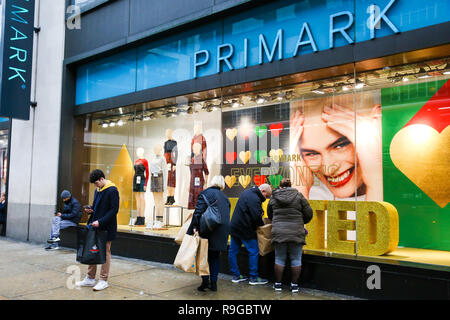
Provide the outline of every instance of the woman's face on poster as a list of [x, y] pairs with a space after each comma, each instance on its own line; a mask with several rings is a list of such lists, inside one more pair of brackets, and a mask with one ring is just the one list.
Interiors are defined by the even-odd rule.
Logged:
[[355, 148], [348, 138], [327, 127], [328, 126], [324, 123], [304, 127], [303, 135], [299, 142], [299, 148], [303, 159], [305, 163], [320, 180], [321, 182], [325, 184], [335, 197], [342, 198], [350, 197], [355, 194], [355, 182], [358, 187], [363, 183], [359, 167], [355, 165]]

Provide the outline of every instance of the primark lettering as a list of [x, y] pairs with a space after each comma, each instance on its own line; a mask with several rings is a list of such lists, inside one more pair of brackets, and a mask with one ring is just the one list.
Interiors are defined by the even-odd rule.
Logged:
[[10, 81], [15, 79], [25, 85], [27, 82], [24, 76], [27, 71], [22, 65], [27, 62], [28, 57], [29, 58], [27, 49], [20, 48], [22, 40], [27, 40], [28, 36], [20, 30], [22, 26], [28, 25], [30, 23], [26, 18], [27, 13], [29, 13], [28, 9], [16, 5], [12, 5], [11, 7], [6, 9], [11, 11], [11, 20], [16, 22], [15, 25], [11, 23], [10, 27], [13, 31], [9, 39], [12, 45], [9, 46], [9, 59], [11, 64], [9, 67], [10, 73], [8, 79]]
[[[305, 22], [300, 22], [301, 26], [299, 35], [295, 47], [292, 48], [292, 55], [288, 57], [283, 57], [284, 47], [284, 29], [278, 29], [275, 39], [271, 47], [267, 42], [264, 34], [259, 34], [258, 41], [258, 64], [262, 64], [266, 62], [272, 62], [275, 58], [279, 59], [296, 57], [299, 53], [301, 48], [305, 46], [310, 46], [315, 53], [319, 50], [313, 33], [309, 24], [306, 20]], [[349, 11], [341, 11], [329, 16], [328, 50], [334, 48], [336, 37], [340, 36], [349, 44], [355, 43], [349, 31], [354, 23], [354, 14]], [[381, 27], [381, 25], [386, 26], [396, 34], [400, 32], [388, 17], [388, 11], [397, 0], [392, 0], [382, 9], [372, 3], [367, 9], [367, 23], [363, 26], [369, 29], [371, 40], [376, 37], [376, 29]], [[216, 67], [216, 72], [219, 73], [224, 64], [230, 71], [235, 69], [230, 59], [236, 54], [235, 47], [232, 43], [225, 43], [217, 46], [217, 52], [215, 61]], [[199, 68], [206, 66], [211, 62], [211, 53], [207, 50], [199, 50], [194, 53], [194, 78], [196, 78], [198, 73]], [[249, 39], [244, 37], [243, 44], [244, 68], [248, 67], [249, 55]], [[345, 25], [340, 24], [338, 27], [336, 22], [339, 18], [340, 21], [345, 20]]]

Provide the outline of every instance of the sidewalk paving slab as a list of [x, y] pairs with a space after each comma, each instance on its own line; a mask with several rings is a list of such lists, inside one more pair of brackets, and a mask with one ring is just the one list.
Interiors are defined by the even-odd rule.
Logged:
[[[175, 300], [345, 300], [354, 298], [315, 290], [300, 288], [300, 293], [292, 294], [286, 286], [281, 293], [274, 292], [271, 283], [265, 285], [251, 286], [247, 282], [235, 284], [231, 282], [231, 275], [219, 274], [218, 292], [200, 292], [196, 289], [201, 282], [201, 278], [195, 274], [182, 272], [171, 265], [148, 261], [112, 256], [110, 275], [108, 288], [99, 292], [94, 292], [91, 287], [75, 288], [73, 283], [86, 277], [87, 266], [76, 262], [74, 249], [64, 248], [54, 251], [44, 251], [45, 244], [39, 244], [27, 242], [20, 242], [6, 238], [0, 238], [0, 300]], [[100, 265], [97, 270], [97, 280], [100, 272]]]

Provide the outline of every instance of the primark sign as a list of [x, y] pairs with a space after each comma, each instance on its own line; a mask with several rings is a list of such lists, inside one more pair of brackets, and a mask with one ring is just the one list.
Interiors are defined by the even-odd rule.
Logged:
[[1, 0], [2, 10], [1, 35], [1, 54], [2, 54], [0, 71], [1, 73], [1, 87], [0, 116], [25, 120], [29, 120], [33, 52], [34, 28], [34, 20], [35, 0]]
[[[191, 61], [194, 78], [214, 73], [229, 71], [300, 56], [306, 53], [312, 53], [395, 34], [421, 27], [421, 24], [431, 24], [440, 18], [439, 8], [448, 8], [449, 0], [442, 1], [438, 0], [423, 1], [411, 0], [357, 0], [353, 1], [341, 0], [342, 6], [335, 9], [327, 10], [311, 2], [311, 6], [304, 9], [295, 11], [299, 2], [292, 1], [292, 5], [278, 10], [268, 10], [268, 12], [275, 12], [272, 24], [264, 22], [270, 29], [250, 32], [229, 32], [243, 36], [225, 35], [222, 43], [213, 48], [199, 48], [193, 54]], [[290, 24], [282, 21], [289, 21], [289, 7], [293, 8], [291, 16], [297, 15], [295, 22]], [[247, 19], [257, 25], [258, 19]], [[339, 2], [325, 1], [324, 4], [331, 4]], [[252, 29], [251, 25], [246, 29]]]

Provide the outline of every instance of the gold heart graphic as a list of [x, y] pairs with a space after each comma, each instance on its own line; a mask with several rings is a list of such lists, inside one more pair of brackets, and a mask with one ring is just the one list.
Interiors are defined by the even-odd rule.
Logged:
[[239, 157], [244, 164], [246, 164], [248, 162], [251, 157], [251, 152], [249, 151], [242, 151], [239, 153]]
[[240, 176], [239, 178], [239, 182], [243, 187], [244, 189], [250, 184], [251, 180], [251, 176], [247, 175], [245, 176]]
[[230, 189], [233, 187], [236, 182], [236, 177], [234, 176], [226, 176], [225, 178], [225, 182]]
[[275, 162], [279, 162], [281, 157], [283, 154], [283, 150], [281, 149], [276, 150], [272, 149], [269, 153], [270, 158]]
[[447, 126], [440, 134], [434, 129], [426, 125], [419, 124], [408, 126], [399, 131], [394, 137], [390, 146], [390, 152], [391, 158], [395, 166], [436, 203], [441, 208], [445, 207], [450, 200], [450, 188], [448, 188], [448, 178], [450, 175], [450, 126]]
[[239, 131], [235, 128], [231, 129], [227, 129], [226, 131], [226, 134], [227, 138], [231, 141], [233, 141], [236, 136], [238, 132]]

